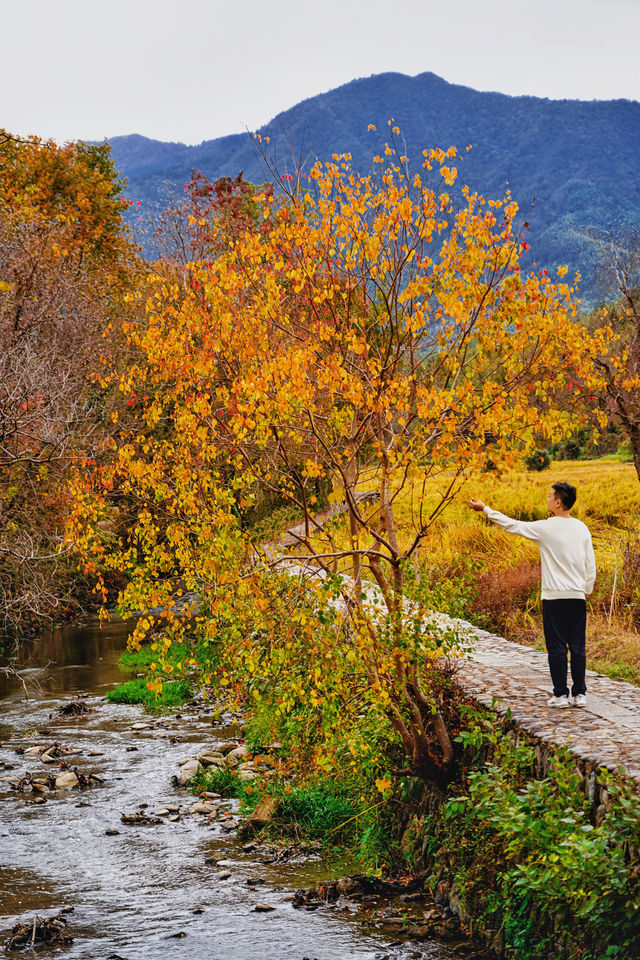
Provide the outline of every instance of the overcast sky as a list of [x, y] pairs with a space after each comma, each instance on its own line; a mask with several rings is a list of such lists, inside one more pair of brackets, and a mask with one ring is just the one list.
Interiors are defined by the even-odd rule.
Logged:
[[480, 89], [557, 98], [640, 100], [638, 41], [640, 34], [640, 0], [313, 0], [108, 0], [16, 0], [3, 4], [0, 68], [0, 125], [14, 133], [66, 139], [94, 139], [136, 132], [157, 139], [194, 143], [257, 127], [299, 101], [359, 77], [391, 70], [413, 75], [429, 70], [449, 81]]

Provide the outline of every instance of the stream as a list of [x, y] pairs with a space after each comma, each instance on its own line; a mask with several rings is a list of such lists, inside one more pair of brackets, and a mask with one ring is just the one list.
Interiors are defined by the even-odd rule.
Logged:
[[[368, 926], [364, 903], [350, 909], [324, 908], [312, 912], [293, 908], [291, 893], [336, 875], [336, 864], [330, 868], [321, 861], [264, 863], [248, 852], [224, 824], [187, 812], [196, 799], [184, 788], [171, 784], [180, 760], [239, 734], [232, 722], [215, 726], [206, 702], [172, 711], [153, 729], [133, 729], [133, 724], [148, 719], [142, 707], [106, 703], [107, 690], [133, 675], [119, 668], [118, 657], [126, 645], [127, 625], [113, 622], [98, 629], [96, 625], [62, 628], [41, 637], [21, 653], [19, 674], [27, 684], [28, 700], [19, 678], [0, 675], [0, 776], [60, 774], [58, 764], [44, 764], [37, 755], [21, 752], [56, 741], [80, 754], [69, 758], [70, 766], [102, 780], [87, 788], [46, 792], [46, 802], [34, 802], [36, 794], [12, 791], [8, 779], [0, 780], [0, 944], [16, 923], [56, 914], [64, 907], [74, 907], [66, 916], [73, 943], [64, 947], [40, 945], [10, 954], [96, 960], [160, 960], [183, 957], [193, 960], [338, 960], [349, 957], [361, 960], [447, 960], [472, 955], [468, 945], [397, 940], [397, 934]], [[169, 805], [180, 805], [180, 819], [151, 826], [129, 826], [121, 822], [121, 815], [142, 810], [149, 815]], [[82, 695], [93, 713], [63, 716], [59, 708]], [[267, 912], [254, 912], [258, 903], [275, 908]], [[212, 861], [229, 861], [223, 874]]]

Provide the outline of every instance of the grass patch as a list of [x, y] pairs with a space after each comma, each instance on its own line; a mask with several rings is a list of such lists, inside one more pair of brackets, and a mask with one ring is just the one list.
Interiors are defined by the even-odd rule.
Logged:
[[589, 658], [587, 662], [588, 668], [607, 676], [615, 680], [627, 682], [636, 685], [640, 685], [640, 670], [637, 665], [618, 661], [594, 658]]
[[618, 448], [615, 452], [604, 455], [601, 459], [603, 460], [614, 461], [625, 463], [633, 463], [633, 454], [629, 440], [625, 440]]
[[139, 678], [119, 685], [107, 693], [107, 700], [112, 703], [143, 704], [148, 710], [158, 710], [182, 704], [192, 696], [192, 685], [188, 680], [170, 681], [164, 681], [162, 694], [157, 695], [146, 687], [147, 679]]
[[[250, 784], [242, 780], [233, 768], [213, 766], [199, 772], [190, 782], [190, 789], [197, 795], [204, 791], [218, 792], [222, 798], [239, 798], [247, 801], [247, 788]], [[256, 793], [254, 802], [250, 804], [251, 808], [257, 803], [259, 797]]]
[[158, 643], [146, 643], [136, 650], [126, 650], [119, 658], [119, 665], [126, 670], [134, 670], [145, 674], [117, 686], [107, 694], [107, 699], [113, 703], [143, 704], [148, 710], [158, 710], [182, 704], [193, 695], [194, 684], [184, 676], [180, 679], [171, 680], [164, 678], [162, 694], [158, 697], [146, 687], [148, 680], [156, 678], [158, 674], [154, 672], [154, 665], [159, 664], [162, 656], [162, 663], [169, 665], [176, 669], [176, 677], [185, 671], [188, 661], [199, 657], [201, 670], [205, 665], [210, 666], [217, 653], [215, 648], [196, 645], [192, 647], [184, 644], [171, 644], [168, 648], [160, 650]]
[[279, 799], [278, 820], [280, 825], [296, 826], [297, 833], [311, 839], [321, 839], [330, 834], [337, 833], [342, 825], [356, 815], [356, 804], [342, 791], [337, 791], [333, 784], [317, 783], [310, 785], [293, 786], [283, 781], [256, 782], [242, 780], [234, 769], [226, 767], [210, 767], [196, 775], [191, 782], [191, 790], [197, 794], [205, 790], [219, 793], [221, 797], [241, 799], [243, 812], [250, 812], [266, 793]]
[[285, 822], [298, 828], [298, 832], [311, 839], [324, 839], [344, 832], [341, 828], [356, 815], [356, 811], [354, 801], [345, 795], [337, 792], [330, 786], [320, 783], [319, 784], [289, 788], [289, 792], [283, 792], [280, 799], [279, 818]]
[[[350, 863], [366, 871], [378, 872], [385, 868], [393, 869], [403, 861], [399, 846], [400, 832], [395, 816], [390, 817], [388, 806], [369, 790], [364, 794], [365, 784], [354, 782], [337, 785], [334, 780], [317, 780], [297, 785], [270, 782], [267, 787], [270, 794], [278, 797], [280, 802], [276, 818], [266, 832], [276, 836], [294, 837], [300, 840], [321, 842], [324, 854], [332, 859], [348, 857]], [[248, 801], [253, 807], [257, 801], [249, 794]], [[249, 785], [247, 792], [256, 790], [255, 785]]]
[[339, 788], [331, 781], [318, 781], [308, 784], [293, 785], [284, 780], [243, 781], [232, 767], [210, 767], [196, 774], [189, 787], [196, 796], [205, 791], [219, 793], [221, 797], [241, 799], [241, 813], [249, 815], [265, 795], [279, 799], [278, 813], [272, 824], [264, 832], [270, 836], [287, 837], [295, 836], [299, 839], [323, 841], [328, 846], [338, 846], [348, 841], [356, 852], [360, 847], [368, 856], [381, 840], [380, 832], [370, 820], [361, 821], [361, 815], [367, 812], [366, 805], [343, 788]]
[[[119, 658], [119, 664], [124, 667], [134, 669], [148, 669], [152, 663], [157, 663], [159, 658], [159, 649], [153, 650], [151, 644], [145, 644], [137, 650], [127, 650]], [[170, 663], [178, 662], [191, 655], [189, 648], [181, 644], [170, 645], [165, 656], [166, 661]]]

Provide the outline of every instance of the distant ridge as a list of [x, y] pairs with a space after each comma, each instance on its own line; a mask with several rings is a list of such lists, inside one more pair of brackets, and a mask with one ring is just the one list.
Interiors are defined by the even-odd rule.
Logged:
[[[593, 237], [628, 224], [640, 227], [640, 102], [627, 100], [599, 101], [556, 100], [482, 92], [448, 82], [429, 72], [412, 77], [397, 73], [386, 73], [356, 80], [302, 102], [275, 117], [258, 132], [275, 142], [284, 160], [292, 147], [298, 156], [309, 154], [308, 167], [316, 157], [327, 160], [332, 153], [352, 153], [354, 167], [367, 171], [386, 136], [388, 119], [394, 118], [406, 141], [408, 155], [418, 166], [424, 147], [456, 145], [462, 152], [469, 143], [473, 148], [461, 162], [461, 180], [488, 196], [501, 196], [507, 183], [522, 208], [536, 202], [526, 217], [530, 224], [530, 241], [537, 263], [552, 268], [562, 262], [582, 272], [582, 294], [588, 299], [597, 296], [593, 275], [598, 253]], [[142, 201], [142, 209], [152, 209], [164, 201], [169, 183], [178, 194], [193, 167], [213, 179], [242, 171], [247, 178], [262, 183], [268, 176], [247, 133], [207, 141], [197, 146], [155, 141], [134, 134], [110, 140], [116, 165], [128, 181], [128, 197]], [[377, 134], [366, 132], [370, 123], [376, 124]]]

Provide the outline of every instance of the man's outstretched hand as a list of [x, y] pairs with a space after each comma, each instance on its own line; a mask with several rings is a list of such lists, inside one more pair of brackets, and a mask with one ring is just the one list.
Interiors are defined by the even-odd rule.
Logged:
[[469, 502], [471, 509], [477, 512], [481, 512], [485, 510], [485, 505], [482, 501], [471, 498]]

